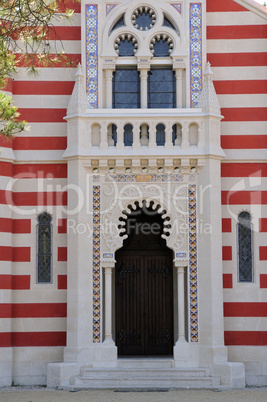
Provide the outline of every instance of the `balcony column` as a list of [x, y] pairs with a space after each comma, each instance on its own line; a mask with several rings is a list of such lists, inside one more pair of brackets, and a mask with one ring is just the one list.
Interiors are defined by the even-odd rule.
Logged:
[[124, 148], [124, 124], [123, 122], [119, 122], [117, 126], [117, 140], [116, 149], [119, 150], [123, 150]]
[[182, 140], [181, 147], [182, 149], [186, 149], [189, 148], [189, 126], [188, 122], [186, 122], [182, 124]]
[[133, 149], [135, 150], [139, 150], [141, 148], [140, 137], [140, 126], [138, 122], [135, 122], [133, 125]]
[[101, 123], [100, 136], [100, 149], [103, 150], [107, 150], [108, 148], [108, 141], [107, 143], [108, 135], [108, 128], [107, 130], [108, 125], [106, 121], [104, 121]]
[[151, 122], [149, 126], [149, 149], [155, 149], [157, 147], [156, 138], [156, 123], [152, 122]]
[[143, 69], [143, 67], [140, 71], [140, 79], [141, 83], [140, 87], [141, 93], [141, 107], [142, 109], [146, 109], [148, 106], [148, 95], [147, 97], [148, 89], [148, 80], [147, 82], [148, 74], [149, 69]]
[[114, 342], [112, 336], [112, 272], [114, 267], [110, 266], [108, 266], [105, 264], [103, 268], [104, 268], [105, 286], [105, 332], [104, 341], [105, 343], [114, 344]]
[[167, 122], [165, 129], [165, 148], [168, 149], [172, 148], [173, 147], [172, 136], [172, 128], [173, 124], [171, 122]]
[[107, 69], [106, 71], [105, 69], [105, 74], [106, 92], [106, 108], [112, 108], [112, 87], [113, 71], [115, 71], [111, 69]]
[[183, 70], [182, 68], [178, 68], [175, 70], [176, 80], [176, 108], [182, 108], [183, 106], [183, 99], [182, 101], [183, 93]]
[[177, 270], [177, 279], [178, 299], [178, 342], [185, 342], [185, 298], [184, 279], [185, 267], [181, 266], [180, 266], [176, 268]]

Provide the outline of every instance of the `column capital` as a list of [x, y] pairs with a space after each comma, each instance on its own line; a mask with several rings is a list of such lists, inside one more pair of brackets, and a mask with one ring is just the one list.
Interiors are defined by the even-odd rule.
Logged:
[[102, 264], [101, 265], [105, 270], [106, 271], [107, 269], [111, 269], [111, 270], [115, 268], [115, 265], [116, 261], [112, 261], [106, 262], [108, 261], [104, 261], [100, 263]]
[[142, 69], [149, 70], [150, 70], [150, 61], [152, 57], [148, 57], [144, 56], [146, 57], [138, 57], [137, 60], [137, 66], [139, 71], [144, 70]]
[[185, 62], [183, 57], [174, 57], [172, 58], [173, 60], [173, 70], [185, 69], [186, 67]]
[[113, 76], [113, 72], [116, 70], [109, 69], [105, 69], [104, 72], [106, 80], [107, 79], [111, 79], [112, 81]]
[[116, 61], [117, 57], [108, 57], [103, 59], [103, 69], [106, 70], [110, 70], [115, 71], [116, 67]]

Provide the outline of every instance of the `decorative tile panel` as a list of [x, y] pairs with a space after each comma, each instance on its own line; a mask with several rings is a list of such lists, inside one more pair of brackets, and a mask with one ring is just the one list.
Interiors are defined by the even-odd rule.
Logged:
[[182, 7], [181, 3], [173, 3], [175, 4], [171, 4], [181, 15], [182, 12]]
[[179, 174], [168, 174], [156, 175], [158, 174], [147, 175], [143, 176], [146, 178], [144, 180], [140, 180], [141, 175], [122, 175], [118, 174], [120, 175], [106, 175], [105, 177], [105, 181], [108, 182], [141, 182], [139, 181], [148, 182], [183, 182], [184, 180], [184, 176]]
[[100, 284], [101, 277], [100, 276], [100, 186], [93, 186], [93, 343], [100, 343], [101, 335], [101, 317], [100, 312], [101, 307]]
[[98, 108], [98, 9], [97, 5], [89, 4], [91, 5], [86, 5], [86, 72], [86, 90], [89, 104], [91, 109], [95, 109]]
[[194, 108], [198, 107], [199, 98], [202, 88], [202, 3], [190, 3], [190, 91], [191, 107]]
[[112, 3], [114, 4], [106, 4], [106, 15], [107, 15], [119, 4], [115, 3], [117, 4]]
[[198, 342], [198, 300], [197, 267], [197, 235], [196, 212], [196, 186], [196, 184], [189, 185], [188, 191], [189, 211], [189, 280], [190, 312], [190, 338], [191, 342]]

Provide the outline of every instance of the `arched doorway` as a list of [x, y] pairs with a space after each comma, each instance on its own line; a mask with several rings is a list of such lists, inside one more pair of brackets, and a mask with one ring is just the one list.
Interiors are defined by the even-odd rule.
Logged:
[[119, 355], [151, 355], [172, 355], [173, 351], [173, 258], [172, 251], [166, 247], [166, 240], [162, 239], [163, 227], [163, 219], [156, 209], [143, 207], [131, 212], [123, 224], [129, 237], [124, 242], [122, 248], [116, 252], [115, 287], [115, 299], [116, 343]]

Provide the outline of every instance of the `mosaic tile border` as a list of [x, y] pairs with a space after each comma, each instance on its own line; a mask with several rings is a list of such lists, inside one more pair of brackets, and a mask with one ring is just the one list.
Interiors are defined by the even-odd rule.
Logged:
[[173, 6], [181, 15], [182, 13], [182, 4], [180, 3], [175, 3], [170, 5]]
[[93, 186], [93, 343], [100, 343], [101, 335], [101, 313], [100, 315], [101, 307], [100, 284], [101, 279], [100, 274], [100, 186]]
[[197, 108], [202, 87], [202, 3], [190, 3], [190, 92], [191, 108]]
[[191, 342], [198, 342], [198, 305], [197, 266], [197, 234], [196, 211], [196, 184], [191, 184], [188, 188], [189, 214], [189, 285], [190, 307], [190, 338]]
[[95, 109], [98, 108], [98, 5], [91, 4], [86, 6], [86, 72], [86, 90], [89, 104], [91, 109]]
[[[153, 174], [149, 175], [149, 174], [146, 176], [151, 176], [151, 179], [144, 180], [143, 182], [184, 182], [184, 178], [185, 179], [183, 175], [173, 174], [165, 174], [161, 175]], [[105, 177], [105, 181], [108, 182], [142, 182], [142, 180], [140, 180], [141, 174], [133, 175], [123, 175], [117, 174], [119, 175], [106, 175]]]
[[112, 3], [114, 4], [106, 4], [106, 15], [107, 15], [119, 4]]

